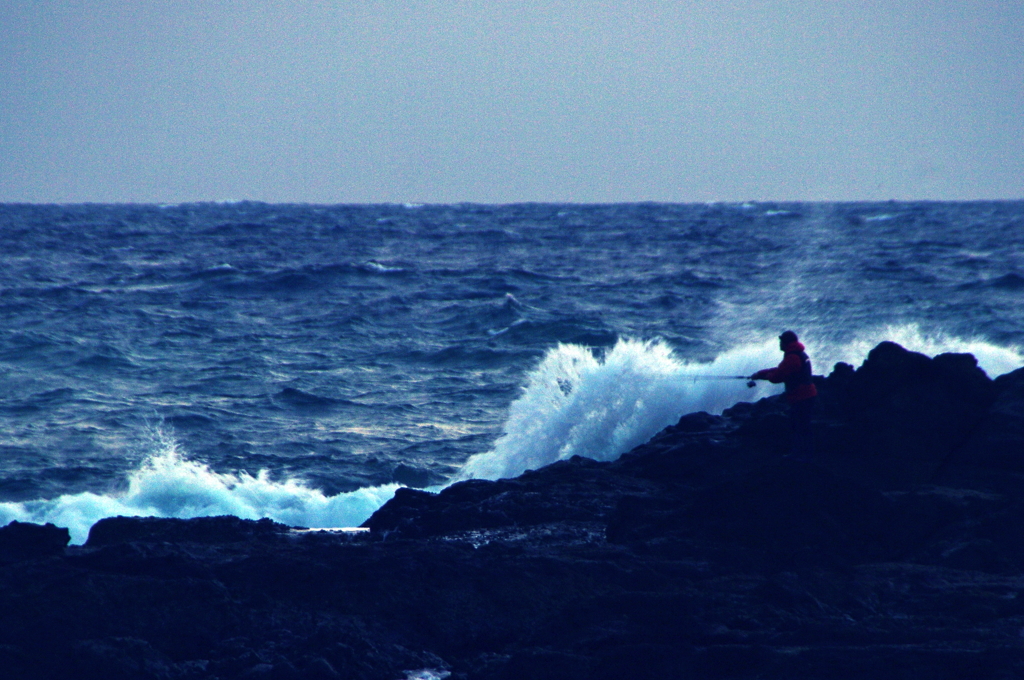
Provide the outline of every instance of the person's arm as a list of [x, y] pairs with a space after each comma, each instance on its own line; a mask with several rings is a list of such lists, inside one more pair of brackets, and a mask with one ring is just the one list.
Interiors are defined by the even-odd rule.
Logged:
[[776, 367], [759, 371], [750, 377], [754, 380], [767, 380], [773, 383], [780, 383], [785, 381], [786, 379], [800, 370], [802, 362], [798, 354], [786, 354], [781, 363]]

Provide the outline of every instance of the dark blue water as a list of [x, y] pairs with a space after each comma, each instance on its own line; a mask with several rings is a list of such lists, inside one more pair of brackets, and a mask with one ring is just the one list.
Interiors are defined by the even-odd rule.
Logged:
[[0, 206], [0, 359], [4, 388], [0, 396], [0, 519], [45, 519], [81, 528], [107, 513], [265, 515], [310, 526], [357, 522], [392, 492], [394, 480], [436, 485], [456, 476], [510, 474], [576, 453], [609, 459], [683, 413], [763, 396], [738, 384], [706, 384], [686, 376], [710, 371], [749, 372], [777, 361], [773, 338], [786, 327], [802, 333], [821, 372], [836, 360], [859, 362], [873, 343], [891, 337], [922, 351], [971, 350], [992, 374], [1020, 366], [1024, 329], [1024, 202], [851, 204], [322, 206], [242, 204], [159, 206]]

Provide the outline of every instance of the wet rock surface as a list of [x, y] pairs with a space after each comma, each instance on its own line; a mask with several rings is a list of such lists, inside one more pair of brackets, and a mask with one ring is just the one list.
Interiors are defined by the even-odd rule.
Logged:
[[819, 383], [813, 462], [789, 460], [787, 407], [779, 397], [736, 406], [720, 416], [690, 413], [646, 444], [608, 464], [576, 457], [509, 480], [461, 482], [437, 494], [405, 488], [368, 520], [366, 533], [301, 532], [266, 520], [114, 518], [96, 524], [85, 546], [70, 546], [57, 527], [8, 526], [0, 530], [0, 678], [356, 678], [398, 680], [409, 677], [505, 679], [542, 678], [1024, 678], [1024, 370], [989, 381], [969, 355], [926, 357], [883, 342], [858, 369], [841, 365]]

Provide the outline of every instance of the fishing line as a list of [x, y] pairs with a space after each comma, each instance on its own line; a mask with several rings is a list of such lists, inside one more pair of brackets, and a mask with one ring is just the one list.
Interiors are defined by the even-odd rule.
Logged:
[[692, 375], [687, 377], [693, 381], [702, 380], [747, 380], [747, 387], [754, 387], [757, 383], [748, 376], [718, 375], [701, 375]]

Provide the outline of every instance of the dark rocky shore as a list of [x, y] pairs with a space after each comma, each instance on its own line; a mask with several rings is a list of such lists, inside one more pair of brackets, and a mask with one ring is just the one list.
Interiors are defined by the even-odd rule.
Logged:
[[148, 679], [335, 678], [398, 680], [408, 677], [522, 680], [536, 678], [980, 679], [1024, 678], [1024, 369], [990, 381], [969, 354], [926, 357], [883, 342], [858, 369], [841, 364], [819, 384], [815, 461], [789, 460], [786, 406], [779, 397], [736, 406], [721, 416], [693, 413], [611, 464], [575, 458], [509, 480], [460, 482], [437, 495], [405, 488], [367, 521], [365, 533], [302, 532], [271, 522], [222, 517], [187, 520], [116, 518], [97, 523], [84, 547], [69, 547], [67, 530], [14, 523], [0, 530], [0, 678]]

